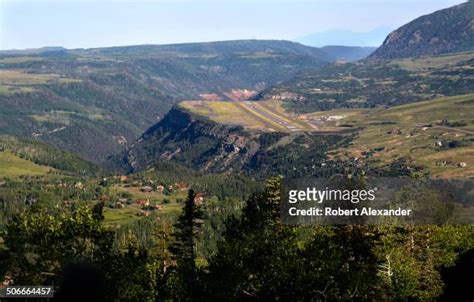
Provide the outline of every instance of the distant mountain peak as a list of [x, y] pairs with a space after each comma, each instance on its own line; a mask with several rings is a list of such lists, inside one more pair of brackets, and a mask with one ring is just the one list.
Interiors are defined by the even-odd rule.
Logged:
[[351, 46], [330, 45], [319, 48], [325, 52], [335, 61], [340, 61], [338, 60], [347, 61], [357, 61], [363, 59], [367, 57], [376, 50], [376, 47], [369, 47]]
[[363, 46], [366, 47], [377, 47], [381, 45], [388, 33], [390, 33], [393, 28], [385, 27], [379, 27], [366, 32], [356, 32], [349, 30], [341, 30], [337, 29], [319, 32], [296, 38], [295, 41], [305, 45], [317, 47], [321, 47], [329, 45]]

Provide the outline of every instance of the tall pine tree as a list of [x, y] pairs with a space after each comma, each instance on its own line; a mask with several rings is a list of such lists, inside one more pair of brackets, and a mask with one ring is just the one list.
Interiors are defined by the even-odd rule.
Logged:
[[175, 274], [177, 281], [176, 286], [172, 291], [171, 295], [180, 300], [191, 300], [191, 297], [195, 296], [197, 285], [196, 256], [196, 245], [198, 237], [201, 231], [203, 213], [200, 207], [196, 202], [196, 194], [192, 189], [188, 191], [188, 196], [181, 214], [175, 226], [175, 230], [174, 234], [175, 240], [174, 244], [169, 248], [175, 258], [176, 264]]

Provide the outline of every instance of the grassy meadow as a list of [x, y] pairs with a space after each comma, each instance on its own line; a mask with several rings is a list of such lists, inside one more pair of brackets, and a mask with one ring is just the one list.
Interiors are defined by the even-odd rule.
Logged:
[[371, 153], [370, 161], [374, 163], [387, 164], [399, 158], [408, 156], [416, 163], [428, 167], [433, 176], [442, 177], [464, 177], [474, 175], [474, 119], [474, 95], [471, 94], [453, 97], [447, 97], [384, 109], [377, 109], [355, 115], [345, 121], [361, 129], [357, 138], [347, 150], [339, 150], [341, 155], [363, 157], [366, 153]]
[[14, 154], [10, 152], [0, 152], [0, 177], [8, 177], [13, 178], [21, 176], [26, 176], [43, 175], [48, 173], [52, 168], [45, 166], [38, 165], [30, 161], [21, 158]]

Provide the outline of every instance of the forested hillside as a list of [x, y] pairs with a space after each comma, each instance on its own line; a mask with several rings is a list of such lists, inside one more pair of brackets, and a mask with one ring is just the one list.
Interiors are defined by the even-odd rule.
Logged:
[[332, 64], [319, 70], [304, 71], [293, 78], [261, 92], [252, 98], [257, 99], [274, 99], [284, 101], [289, 109], [298, 112], [309, 112], [339, 108], [360, 108], [387, 107], [431, 99], [438, 97], [470, 93], [474, 91], [474, 76], [472, 72], [474, 65], [474, 52], [459, 53], [419, 58], [411, 58], [392, 60], [365, 60], [353, 63], [339, 64]]
[[89, 160], [99, 162], [121, 150], [164, 115], [177, 101], [185, 99], [213, 98], [221, 96], [241, 97], [289, 78], [301, 70], [320, 67], [325, 64], [327, 55], [318, 49], [284, 41], [269, 41], [246, 40], [241, 41], [153, 46], [137, 46], [78, 50], [50, 49], [0, 53], [0, 133], [20, 136], [50, 143], [62, 149], [74, 152]]

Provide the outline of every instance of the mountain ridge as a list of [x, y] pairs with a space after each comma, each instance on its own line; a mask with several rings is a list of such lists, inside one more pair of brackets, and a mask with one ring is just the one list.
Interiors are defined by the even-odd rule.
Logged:
[[206, 42], [175, 43], [171, 44], [147, 44], [84, 48], [72, 48], [70, 49], [58, 46], [52, 47], [45, 47], [30, 49], [24, 49], [0, 50], [0, 56], [5, 55], [40, 54], [50, 52], [63, 52], [71, 54], [105, 54], [109, 55], [118, 54], [136, 53], [143, 54], [155, 54], [171, 53], [178, 54], [201, 53], [224, 54], [232, 52], [247, 52], [268, 51], [297, 54], [301, 55], [304, 54], [313, 56], [326, 60], [330, 59], [325, 52], [316, 47], [304, 45], [300, 43], [287, 40], [265, 39], [242, 39], [240, 40], [230, 40]]
[[[283, 52], [297, 54], [301, 55], [304, 54], [316, 57], [323, 60], [332, 61], [343, 59], [351, 61], [364, 58], [370, 54], [377, 47], [365, 46], [339, 45], [327, 45], [320, 47], [302, 44], [296, 41], [267, 39], [269, 40], [250, 39], [245, 40], [230, 40], [206, 42], [179, 43], [173, 44], [147, 44], [86, 48], [73, 48], [69, 49], [62, 47], [44, 47], [32, 49], [24, 49], [0, 50], [0, 56], [5, 55], [34, 55], [69, 54], [73, 55], [90, 54], [120, 55], [135, 52], [149, 55], [153, 53], [172, 54], [172, 53], [185, 55], [192, 53], [197, 54], [201, 53], [224, 54], [229, 52], [246, 52], [265, 51], [278, 53]], [[256, 43], [261, 45], [252, 47], [252, 45]], [[276, 43], [280, 47], [275, 48]], [[228, 48], [233, 48], [232, 51]]]
[[474, 49], [474, 1], [471, 0], [467, 2], [419, 17], [395, 30], [388, 35], [383, 43], [370, 57], [373, 59], [385, 59], [402, 58], [426, 55], [434, 55], [466, 51]]

